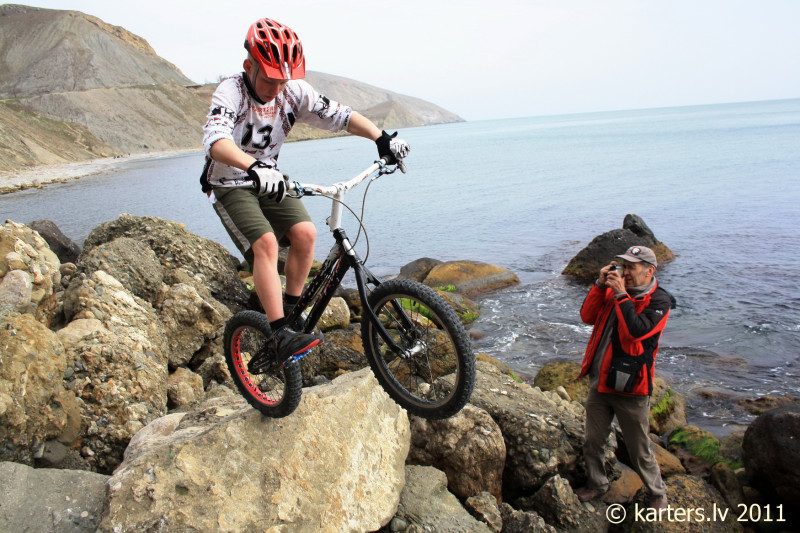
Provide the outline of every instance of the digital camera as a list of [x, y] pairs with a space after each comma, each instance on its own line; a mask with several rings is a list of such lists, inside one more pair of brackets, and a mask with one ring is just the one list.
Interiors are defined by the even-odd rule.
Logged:
[[616, 264], [614, 266], [613, 264], [609, 270], [609, 274], [611, 272], [617, 271], [621, 276], [623, 273], [625, 268], [624, 265]]

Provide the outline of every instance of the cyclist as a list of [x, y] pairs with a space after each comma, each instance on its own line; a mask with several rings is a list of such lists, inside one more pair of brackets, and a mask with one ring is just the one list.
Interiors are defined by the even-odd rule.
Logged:
[[[257, 295], [274, 333], [271, 340], [280, 362], [311, 349], [322, 341], [318, 335], [299, 332], [303, 324], [287, 324], [285, 316], [298, 301], [313, 261], [316, 229], [300, 199], [286, 198], [286, 182], [277, 165], [280, 150], [295, 121], [334, 131], [342, 130], [375, 141], [379, 155], [405, 171], [402, 160], [411, 150], [406, 142], [383, 131], [361, 114], [320, 94], [305, 81], [305, 58], [301, 41], [292, 29], [274, 20], [263, 18], [250, 25], [244, 45], [248, 53], [243, 65], [244, 71], [222, 81], [213, 94], [203, 138], [206, 162], [201, 178], [201, 184], [230, 237], [251, 266]], [[279, 246], [290, 246], [285, 265], [286, 288], [283, 300], [278, 265]]]

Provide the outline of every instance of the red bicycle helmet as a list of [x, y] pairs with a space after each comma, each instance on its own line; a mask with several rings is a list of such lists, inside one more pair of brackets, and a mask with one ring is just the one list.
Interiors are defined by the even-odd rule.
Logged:
[[297, 35], [291, 28], [271, 19], [261, 18], [250, 26], [244, 46], [268, 77], [275, 79], [301, 79], [305, 77], [305, 60], [301, 41]]

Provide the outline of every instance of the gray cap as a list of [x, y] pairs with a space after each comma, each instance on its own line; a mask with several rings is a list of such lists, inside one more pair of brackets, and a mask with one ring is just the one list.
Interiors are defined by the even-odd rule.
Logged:
[[618, 258], [631, 262], [641, 262], [643, 261], [657, 267], [657, 261], [655, 253], [649, 248], [642, 246], [632, 246], [624, 254], [615, 256]]

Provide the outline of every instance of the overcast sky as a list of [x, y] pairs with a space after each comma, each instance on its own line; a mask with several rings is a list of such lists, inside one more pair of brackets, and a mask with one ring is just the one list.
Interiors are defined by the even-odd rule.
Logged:
[[210, 82], [241, 70], [244, 37], [250, 24], [259, 17], [271, 17], [293, 28], [304, 43], [308, 69], [343, 76], [430, 101], [471, 120], [800, 97], [800, 1], [796, 0], [350, 0], [276, 0], [260, 2], [240, 0], [141, 0], [120, 2], [112, 0], [18, 1], [39, 7], [78, 10], [124, 28], [146, 39], [157, 53], [196, 82]]

